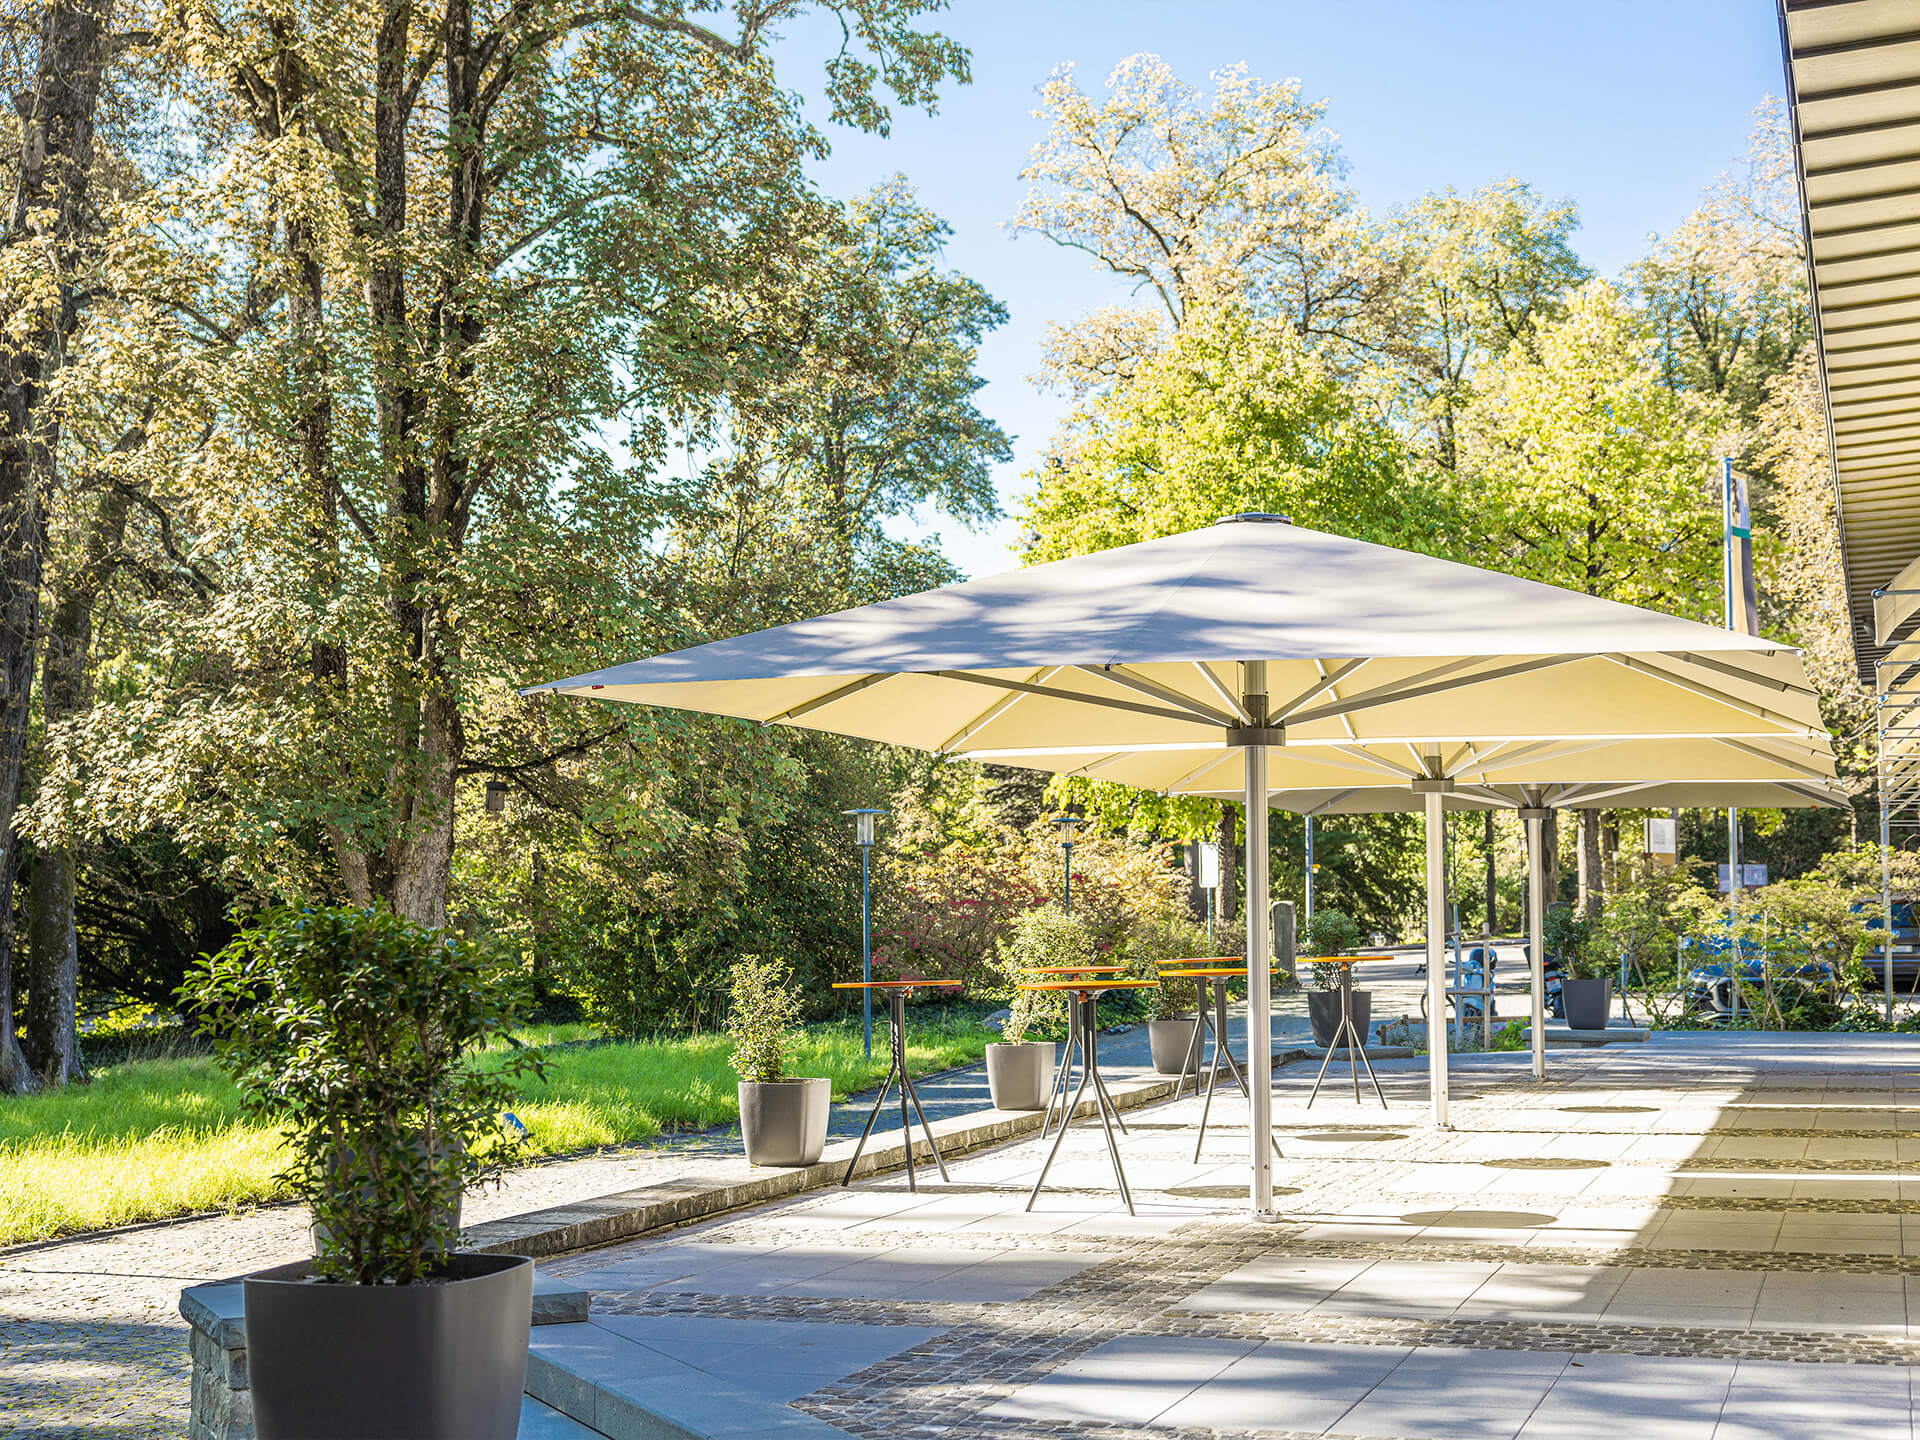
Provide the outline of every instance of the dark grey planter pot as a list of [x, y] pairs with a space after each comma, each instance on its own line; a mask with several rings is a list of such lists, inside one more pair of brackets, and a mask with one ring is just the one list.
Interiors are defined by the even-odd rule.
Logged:
[[1148, 1022], [1148, 1034], [1152, 1063], [1156, 1073], [1164, 1075], [1179, 1075], [1188, 1070], [1198, 1068], [1191, 1063], [1192, 1056], [1199, 1043], [1199, 1022], [1197, 1016], [1180, 1019], [1156, 1019]]
[[[1314, 1043], [1322, 1049], [1332, 1045], [1339, 1018], [1340, 991], [1309, 992], [1308, 998], [1309, 1015]], [[1365, 990], [1350, 991], [1352, 1021], [1364, 1050], [1370, 1021], [1371, 993]]]
[[531, 1319], [533, 1261], [519, 1256], [456, 1254], [447, 1258], [444, 1281], [403, 1286], [373, 1286], [313, 1281], [309, 1261], [281, 1266], [245, 1278], [244, 1289], [247, 1358], [256, 1440], [515, 1440], [519, 1427]]
[[832, 1098], [830, 1079], [820, 1077], [763, 1082], [739, 1082], [738, 1091], [744, 1149], [750, 1164], [766, 1166], [802, 1166], [817, 1163], [824, 1148]]
[[1049, 1042], [990, 1042], [985, 1048], [988, 1080], [992, 1104], [997, 1110], [1028, 1111], [1041, 1109], [1046, 1103], [1051, 1084], [1054, 1046]]
[[1612, 979], [1584, 979], [1562, 978], [1561, 991], [1566, 1024], [1572, 1030], [1603, 1030], [1608, 1027], [1611, 1004]]

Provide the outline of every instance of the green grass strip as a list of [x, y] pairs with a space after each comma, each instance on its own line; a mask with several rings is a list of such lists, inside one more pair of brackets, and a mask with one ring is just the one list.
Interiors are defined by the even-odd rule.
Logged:
[[[208, 1210], [234, 1208], [287, 1197], [274, 1177], [282, 1162], [278, 1133], [241, 1116], [238, 1092], [207, 1057], [132, 1060], [100, 1069], [91, 1084], [38, 1096], [0, 1099], [0, 1246]], [[527, 1040], [547, 1047], [548, 1079], [522, 1081], [515, 1112], [530, 1132], [524, 1151], [529, 1159], [584, 1151], [733, 1122], [738, 1118], [737, 1094], [724, 1036], [583, 1045], [584, 1026], [530, 1030]], [[842, 1021], [810, 1027], [797, 1049], [791, 1074], [831, 1077], [836, 1099], [878, 1084], [887, 1070], [884, 1025], [871, 1060], [862, 1056], [859, 1027]], [[916, 1075], [977, 1061], [995, 1034], [965, 1012], [910, 1017], [909, 1060]]]

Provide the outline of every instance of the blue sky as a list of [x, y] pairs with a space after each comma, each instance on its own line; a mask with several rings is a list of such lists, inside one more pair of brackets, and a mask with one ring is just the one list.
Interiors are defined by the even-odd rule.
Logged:
[[[1073, 61], [1083, 89], [1098, 89], [1119, 59], [1145, 50], [1161, 54], [1188, 84], [1241, 60], [1261, 79], [1300, 78], [1306, 96], [1325, 99], [1361, 202], [1378, 213], [1449, 185], [1465, 189], [1510, 174], [1580, 206], [1582, 257], [1612, 275], [1696, 205], [1701, 189], [1743, 155], [1753, 107], [1783, 86], [1774, 7], [1763, 0], [1367, 0], [1173, 4], [1030, 0], [957, 0], [937, 24], [973, 51], [974, 83], [949, 90], [938, 115], [899, 114], [888, 140], [833, 130], [834, 154], [815, 171], [827, 192], [846, 197], [900, 171], [953, 229], [946, 262], [978, 280], [1007, 305], [1012, 319], [983, 347], [981, 406], [1015, 436], [1016, 458], [997, 475], [1002, 501], [1013, 514], [1029, 470], [1066, 404], [1030, 386], [1046, 325], [1125, 295], [1078, 254], [1004, 229], [1026, 189], [1018, 174], [1045, 127], [1031, 116], [1038, 87], [1057, 63]], [[1014, 567], [1012, 521], [976, 535], [943, 518], [933, 523], [955, 563], [976, 576]], [[839, 38], [808, 25], [796, 26], [778, 52], [785, 84], [817, 96], [819, 48]]]

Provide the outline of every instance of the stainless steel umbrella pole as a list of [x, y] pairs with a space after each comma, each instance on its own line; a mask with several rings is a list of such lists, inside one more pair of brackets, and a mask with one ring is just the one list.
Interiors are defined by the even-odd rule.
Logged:
[[1546, 1065], [1546, 1033], [1544, 913], [1546, 860], [1543, 850], [1543, 830], [1548, 811], [1537, 804], [1529, 804], [1518, 811], [1526, 829], [1527, 881], [1527, 944], [1529, 960], [1531, 1033], [1530, 1040], [1532, 1073], [1535, 1080], [1544, 1080]]
[[1440, 1129], [1448, 1129], [1448, 1032], [1445, 960], [1445, 843], [1444, 798], [1453, 787], [1453, 781], [1435, 774], [1412, 782], [1411, 788], [1424, 799], [1427, 899], [1426, 961], [1428, 993], [1428, 1038], [1432, 1122]]
[[1250, 1091], [1251, 1209], [1256, 1218], [1273, 1214], [1270, 984], [1271, 980], [1270, 887], [1268, 841], [1268, 745], [1284, 743], [1284, 730], [1269, 725], [1266, 661], [1243, 662], [1241, 708], [1249, 723], [1227, 731], [1227, 744], [1244, 749], [1246, 858], [1247, 1082]]

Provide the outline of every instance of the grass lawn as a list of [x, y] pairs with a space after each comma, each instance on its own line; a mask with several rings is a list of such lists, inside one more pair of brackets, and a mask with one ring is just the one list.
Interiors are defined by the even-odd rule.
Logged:
[[[43, 1096], [0, 1099], [0, 1245], [285, 1197], [274, 1177], [281, 1164], [277, 1133], [239, 1115], [239, 1094], [206, 1056], [188, 1058], [131, 1060], [99, 1069], [92, 1083]], [[739, 1111], [725, 1037], [578, 1046], [586, 1027], [566, 1026], [530, 1030], [527, 1040], [549, 1048], [546, 1081], [522, 1080], [515, 1112], [530, 1132], [529, 1157], [575, 1152], [734, 1121]], [[870, 1061], [862, 1056], [859, 1025], [842, 1021], [810, 1027], [795, 1056], [793, 1074], [831, 1076], [836, 1098], [880, 1083], [888, 1064], [883, 1042]], [[970, 1011], [909, 1013], [910, 1061], [917, 1075], [977, 1060], [994, 1034]]]

